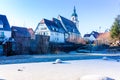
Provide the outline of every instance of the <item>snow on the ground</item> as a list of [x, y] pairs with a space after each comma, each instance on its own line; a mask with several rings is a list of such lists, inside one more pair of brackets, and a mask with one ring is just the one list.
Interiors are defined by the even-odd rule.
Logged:
[[48, 62], [32, 63], [16, 64], [12, 64], [0, 65], [0, 79], [5, 80], [80, 80], [81, 77], [88, 75], [100, 75], [108, 77], [116, 80], [120, 80], [120, 62], [114, 61], [95, 59], [93, 60], [81, 60], [67, 61], [63, 61], [63, 63], [55, 64], [52, 63], [54, 62]]

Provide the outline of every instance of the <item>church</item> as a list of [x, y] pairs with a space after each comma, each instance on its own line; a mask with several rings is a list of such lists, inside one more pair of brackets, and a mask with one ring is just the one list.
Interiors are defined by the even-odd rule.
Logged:
[[51, 20], [46, 19], [42, 19], [38, 24], [35, 30], [35, 34], [38, 35], [42, 35], [49, 36], [49, 42], [54, 43], [67, 43], [67, 42], [71, 43], [75, 43], [79, 42], [79, 40], [81, 37], [81, 35], [79, 31], [79, 23], [78, 16], [76, 12], [76, 8], [74, 6], [73, 12], [71, 16], [71, 20], [68, 19], [60, 15], [59, 14], [58, 18], [54, 18]]

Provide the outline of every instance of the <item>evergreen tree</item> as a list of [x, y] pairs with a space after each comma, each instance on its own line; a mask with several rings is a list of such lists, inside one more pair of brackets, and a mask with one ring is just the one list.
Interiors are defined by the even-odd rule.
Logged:
[[114, 39], [116, 39], [120, 40], [120, 21], [117, 19], [115, 19], [115, 21], [111, 28], [110, 33], [111, 33], [111, 37]]

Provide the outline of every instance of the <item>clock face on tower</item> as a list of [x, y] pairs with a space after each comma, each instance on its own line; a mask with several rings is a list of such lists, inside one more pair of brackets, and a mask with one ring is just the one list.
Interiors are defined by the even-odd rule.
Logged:
[[75, 5], [73, 11], [73, 12], [71, 16], [71, 20], [76, 23], [78, 22], [78, 14], [77, 16]]
[[71, 19], [73, 21], [75, 21], [75, 17], [73, 15]]

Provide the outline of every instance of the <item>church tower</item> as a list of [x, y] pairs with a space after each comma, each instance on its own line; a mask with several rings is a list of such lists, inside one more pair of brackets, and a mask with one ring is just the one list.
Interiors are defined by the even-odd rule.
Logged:
[[71, 20], [76, 24], [76, 26], [78, 29], [79, 31], [79, 25], [78, 14], [77, 16], [75, 5], [74, 7], [73, 12], [71, 16]]

